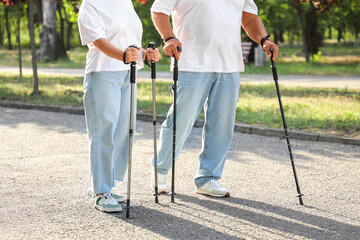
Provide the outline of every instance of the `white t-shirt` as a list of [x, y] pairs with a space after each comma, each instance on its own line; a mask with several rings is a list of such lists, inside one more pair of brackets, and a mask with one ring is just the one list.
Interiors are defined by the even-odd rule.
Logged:
[[[83, 0], [80, 9], [78, 20], [79, 31], [82, 45], [88, 45], [89, 50], [86, 59], [86, 66], [85, 73], [103, 71], [118, 71], [130, 69], [130, 66], [125, 64], [121, 61], [110, 57], [105, 54], [96, 47], [93, 42], [101, 38], [105, 38], [118, 48], [124, 51], [128, 47], [133, 44], [134, 44], [141, 48], [142, 26], [141, 22], [135, 11], [131, 0]], [[140, 50], [138, 63], [139, 67], [144, 67]]]
[[244, 71], [244, 65], [241, 44], [241, 23], [243, 11], [245, 11], [253, 14], [257, 14], [257, 7], [253, 0], [155, 0], [151, 9], [152, 12], [160, 12], [168, 15], [172, 15], [173, 27], [175, 35], [181, 42], [183, 47], [179, 63], [179, 71], [206, 72], [240, 72]]

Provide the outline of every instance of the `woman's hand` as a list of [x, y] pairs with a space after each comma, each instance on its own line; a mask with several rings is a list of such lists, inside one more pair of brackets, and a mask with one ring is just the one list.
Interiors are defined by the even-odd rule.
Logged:
[[125, 51], [125, 59], [123, 59], [123, 61], [126, 60], [127, 63], [136, 62], [138, 60], [139, 56], [139, 52], [140, 48], [128, 47]]
[[158, 48], [154, 49], [150, 48], [147, 48], [146, 51], [147, 60], [150, 61], [158, 62], [160, 60], [161, 56], [159, 51]]

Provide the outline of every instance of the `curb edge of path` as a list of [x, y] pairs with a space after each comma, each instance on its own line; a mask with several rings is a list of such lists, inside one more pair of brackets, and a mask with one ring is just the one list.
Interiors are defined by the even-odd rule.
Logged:
[[[0, 101], [0, 107], [14, 108], [19, 109], [28, 109], [46, 111], [64, 113], [74, 114], [79, 115], [84, 115], [84, 109], [79, 107], [71, 107], [51, 105], [35, 104], [11, 101]], [[325, 142], [346, 144], [360, 146], [360, 139], [349, 138], [337, 136], [323, 135], [313, 133], [309, 133], [291, 130], [288, 130], [288, 134], [290, 139]], [[243, 124], [235, 124], [234, 131], [242, 133], [260, 135], [264, 136], [285, 138], [285, 134], [283, 129], [274, 129], [259, 127]], [[146, 113], [137, 113], [137, 120], [149, 122], [153, 122], [153, 115]], [[205, 121], [201, 119], [195, 121], [194, 127], [202, 127]], [[157, 120], [162, 123], [167, 117], [162, 115], [157, 115]]]

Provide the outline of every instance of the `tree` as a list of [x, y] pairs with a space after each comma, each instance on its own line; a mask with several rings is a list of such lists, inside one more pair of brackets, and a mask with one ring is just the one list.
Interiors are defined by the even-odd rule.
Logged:
[[[20, 77], [22, 77], [22, 61], [21, 42], [20, 28], [21, 10], [21, 2], [25, 1], [23, 0], [15, 0], [7, 1], [3, 0], [3, 1], [8, 7], [17, 5], [16, 6], [17, 8], [17, 40], [18, 44], [19, 60], [19, 69]], [[8, 31], [9, 43], [9, 47], [10, 51], [12, 49], [11, 42], [11, 36], [9, 31], [8, 22], [8, 18], [7, 14], [8, 10], [7, 9], [5, 13], [6, 17], [6, 23]]]
[[36, 95], [40, 94], [38, 81], [37, 66], [37, 59], [35, 46], [34, 27], [34, 13], [33, 8], [34, 4], [33, 0], [29, 0], [29, 17], [28, 24], [30, 37], [31, 43], [32, 61], [33, 75], [34, 81], [33, 90], [33, 94], [37, 94]]
[[19, 67], [20, 77], [22, 77], [22, 60], [21, 43], [20, 25], [21, 15], [21, 1], [17, 1], [16, 5], [17, 7], [17, 16], [18, 36], [17, 35], [18, 43], [19, 59]]
[[58, 58], [62, 58], [66, 56], [66, 52], [64, 47], [57, 33], [57, 27], [56, 4], [57, 4], [56, 0], [42, 0], [42, 15], [43, 19], [42, 28], [40, 34], [40, 48], [37, 53], [39, 60], [51, 61], [52, 60], [56, 61]]
[[[34, 19], [33, 14], [34, 16], [33, 9], [33, 0], [28, 0], [29, 16], [28, 23], [30, 38], [31, 43], [32, 61], [33, 75], [34, 81], [33, 94], [39, 94], [38, 82], [36, 54], [35, 44], [34, 29]], [[3, 2], [5, 2], [7, 6], [14, 6], [19, 2], [26, 2], [26, 0], [3, 0]], [[20, 41], [19, 40], [19, 44], [20, 48], [18, 49], [21, 49]], [[20, 28], [18, 31], [20, 32]], [[19, 13], [18, 16], [19, 18]]]
[[[76, 3], [79, 1], [67, 0], [59, 0], [59, 6], [58, 11], [60, 16], [66, 24], [66, 30], [65, 27], [65, 23], [64, 26], [64, 33], [62, 33], [63, 37], [64, 46], [66, 46], [66, 50], [70, 50], [71, 46], [71, 40], [73, 33], [73, 28], [74, 24], [77, 24], [77, 16], [76, 12], [78, 11], [78, 7]], [[65, 36], [65, 32], [66, 34], [66, 39]], [[73, 10], [76, 9], [76, 11]]]
[[[322, 34], [319, 33], [318, 28], [318, 15], [329, 10], [332, 5], [339, 3], [343, 0], [290, 0], [290, 4], [294, 6], [297, 12], [299, 19], [300, 27], [302, 36], [303, 48], [303, 52], [305, 56], [306, 62], [310, 62], [310, 54], [318, 53], [317, 52], [321, 42]], [[301, 2], [309, 2], [305, 9], [301, 4]]]
[[8, 49], [11, 50], [13, 49], [12, 45], [11, 36], [11, 32], [9, 24], [9, 8], [10, 4], [5, 4], [7, 5], [4, 9], [5, 26], [6, 32], [7, 32], [8, 42]]

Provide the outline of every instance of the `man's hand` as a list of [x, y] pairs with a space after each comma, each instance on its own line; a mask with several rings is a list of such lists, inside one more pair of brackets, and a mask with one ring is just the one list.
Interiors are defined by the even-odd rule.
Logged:
[[[271, 57], [272, 56], [272, 60], [275, 61], [278, 55], [279, 47], [278, 45], [269, 40], [266, 40], [263, 45], [263, 48], [266, 53], [270, 59]], [[270, 51], [270, 48], [274, 49], [273, 50], [273, 57], [272, 55]]]
[[[261, 39], [268, 35], [268, 34], [261, 20], [258, 15], [249, 13], [247, 12], [243, 12], [242, 25], [243, 29], [252, 40], [260, 44], [261, 44]], [[279, 47], [279, 46], [274, 43], [269, 39], [267, 39], [263, 44], [262, 46], [267, 55], [271, 58], [271, 53], [269, 49], [273, 47], [273, 61], [274, 59], [274, 62], [278, 55]]]
[[175, 38], [168, 40], [165, 44], [163, 48], [163, 49], [166, 55], [170, 56], [171, 57], [175, 57], [178, 61], [182, 52], [177, 50], [179, 46], [182, 50], [182, 45], [180, 41], [178, 39]]
[[152, 12], [152, 18], [154, 25], [164, 40], [170, 39], [164, 43], [163, 49], [166, 55], [171, 56], [169, 57], [174, 57], [178, 60], [179, 60], [181, 52], [180, 53], [177, 49], [178, 47], [182, 48], [182, 46], [181, 42], [177, 39], [176, 39], [171, 25], [169, 21], [169, 16], [163, 13], [159, 12]]

